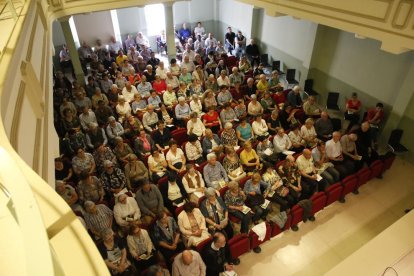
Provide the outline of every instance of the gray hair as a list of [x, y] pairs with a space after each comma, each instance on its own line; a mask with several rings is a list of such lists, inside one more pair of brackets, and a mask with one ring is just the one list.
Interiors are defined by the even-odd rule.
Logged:
[[226, 124], [225, 122], [225, 129], [229, 129], [233, 127], [233, 124], [231, 122], [227, 122]]
[[115, 117], [111, 116], [108, 118], [109, 123], [110, 122], [112, 122], [116, 121]]
[[100, 234], [102, 239], [106, 239], [104, 238], [114, 234], [113, 230], [111, 228], [107, 228], [103, 230], [102, 230]]
[[85, 210], [89, 210], [91, 207], [95, 206], [95, 203], [91, 201], [86, 201], [84, 204], [84, 206]]
[[230, 188], [228, 189], [232, 189], [236, 187], [239, 187], [239, 184], [235, 181], [231, 181], [226, 185]]
[[214, 153], [210, 153], [207, 155], [207, 159], [208, 161], [214, 158], [216, 158], [216, 154]]
[[207, 198], [212, 197], [216, 195], [216, 190], [214, 188], [210, 187], [205, 190], [205, 195]]

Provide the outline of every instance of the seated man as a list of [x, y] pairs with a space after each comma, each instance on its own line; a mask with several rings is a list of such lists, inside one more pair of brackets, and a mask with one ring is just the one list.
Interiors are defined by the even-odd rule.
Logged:
[[376, 151], [375, 143], [374, 138], [371, 131], [370, 123], [367, 122], [363, 122], [359, 130], [357, 130], [358, 139], [356, 143], [357, 145], [357, 149], [359, 153], [362, 157], [363, 162], [368, 164], [369, 165], [374, 161], [378, 159], [378, 154]]
[[193, 250], [188, 249], [175, 256], [172, 271], [173, 276], [178, 275], [176, 276], [183, 275], [206, 275], [206, 267], [199, 253]]
[[106, 129], [107, 135], [110, 142], [113, 143], [115, 138], [118, 137], [123, 137], [124, 135], [124, 129], [121, 124], [122, 123], [117, 122], [113, 116], [110, 116], [108, 119], [109, 123]]
[[155, 130], [159, 121], [159, 118], [156, 112], [154, 112], [154, 106], [148, 104], [147, 111], [143, 116], [143, 119], [142, 119], [145, 130], [150, 133], [154, 130]]
[[112, 228], [113, 218], [113, 213], [107, 206], [103, 204], [95, 205], [95, 203], [91, 201], [86, 201], [84, 204], [85, 213], [83, 214], [87, 229], [91, 231], [95, 236], [100, 237], [102, 231], [108, 228]]
[[78, 195], [76, 191], [72, 186], [67, 184], [63, 181], [59, 180], [57, 180], [55, 186], [56, 191], [65, 201], [71, 208], [74, 211], [78, 211], [82, 210], [82, 208], [78, 203], [77, 205], [78, 199]]
[[167, 148], [168, 148], [169, 142], [172, 138], [172, 136], [170, 130], [167, 128], [165, 128], [165, 124], [162, 120], [158, 121], [158, 128], [153, 134], [153, 138], [155, 145], [159, 150], [163, 150]]
[[220, 139], [217, 134], [213, 134], [212, 130], [210, 129], [206, 129], [205, 134], [205, 136], [202, 142], [203, 150], [204, 154], [206, 155], [212, 152], [216, 154], [218, 157], [223, 152], [223, 148], [222, 143]]
[[274, 137], [273, 142], [275, 148], [275, 152], [279, 153], [283, 153], [283, 152], [291, 149], [292, 145], [292, 143], [287, 134], [285, 133], [283, 128], [278, 128], [278, 132], [277, 133]]
[[314, 126], [317, 134], [317, 137], [322, 140], [325, 141], [329, 140], [332, 136], [333, 129], [333, 125], [331, 120], [329, 117], [327, 112], [322, 112], [321, 114], [321, 118], [317, 119]]
[[209, 153], [207, 157], [208, 164], [204, 167], [203, 171], [203, 175], [205, 180], [206, 185], [213, 188], [217, 190], [221, 188], [224, 184], [228, 182], [228, 177], [226, 172], [221, 163], [217, 161], [217, 156], [213, 153]]
[[314, 96], [309, 96], [309, 97], [306, 102], [303, 103], [303, 110], [306, 116], [311, 117], [320, 117], [321, 113], [321, 110], [317, 104]]
[[301, 155], [297, 158], [296, 163], [298, 167], [300, 173], [302, 177], [302, 181], [307, 183], [309, 185], [312, 194], [317, 191], [323, 191], [327, 188], [328, 184], [326, 180], [322, 179], [318, 180], [317, 172], [314, 163], [311, 150], [307, 149], [304, 149]]
[[135, 198], [141, 211], [143, 223], [150, 224], [152, 220], [156, 218], [156, 215], [166, 210], [164, 207], [164, 203], [162, 195], [157, 186], [146, 181], [143, 185], [141, 189], [136, 192]]
[[358, 153], [356, 145], [356, 140], [357, 142], [358, 138], [357, 134], [352, 133], [350, 134], [346, 134], [342, 136], [340, 141], [342, 149], [342, 153], [344, 154], [344, 157], [354, 163], [355, 171], [357, 171], [362, 168], [363, 164], [361, 161], [362, 157]]
[[191, 30], [187, 28], [187, 26], [185, 22], [184, 24], [183, 22], [182, 27], [179, 31], [179, 34], [181, 42], [184, 43], [191, 37]]
[[167, 87], [167, 91], [164, 92], [163, 96], [163, 100], [164, 104], [168, 107], [172, 107], [173, 105], [177, 103], [177, 97], [175, 92], [173, 89], [172, 85], [168, 84]]
[[258, 136], [268, 137], [269, 133], [268, 131], [268, 127], [265, 120], [263, 119], [261, 114], [260, 114], [256, 116], [255, 119], [252, 124], [252, 128], [255, 135]]
[[300, 87], [296, 85], [288, 94], [287, 97], [287, 103], [285, 103], [294, 107], [301, 107], [302, 105], [302, 100], [300, 94], [301, 89]]
[[132, 197], [127, 196], [126, 194], [123, 194], [118, 197], [118, 201], [115, 205], [113, 211], [115, 220], [118, 225], [126, 231], [129, 226], [135, 223], [141, 224], [140, 218], [141, 213], [137, 204], [136, 200]]
[[326, 142], [326, 155], [330, 162], [334, 164], [336, 170], [340, 173], [341, 179], [345, 178], [346, 176], [351, 175], [354, 171], [354, 164], [352, 161], [345, 159], [344, 158], [340, 141], [341, 137], [341, 133], [337, 131], [332, 133], [332, 139]]

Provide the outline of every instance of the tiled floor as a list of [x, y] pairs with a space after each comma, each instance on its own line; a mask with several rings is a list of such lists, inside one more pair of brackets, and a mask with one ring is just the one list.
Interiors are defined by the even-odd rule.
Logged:
[[304, 275], [309, 276], [322, 275], [344, 259], [394, 222], [404, 215], [404, 209], [414, 207], [414, 166], [397, 158], [392, 168], [385, 173], [383, 179], [374, 179], [360, 188], [360, 195], [349, 194], [344, 204], [337, 202], [324, 209], [316, 215], [316, 222], [299, 223], [299, 231], [295, 232], [290, 230], [285, 232], [262, 245], [262, 252], [258, 254], [251, 252], [240, 257], [241, 264], [235, 268], [239, 275], [275, 275], [279, 276], [290, 275]]

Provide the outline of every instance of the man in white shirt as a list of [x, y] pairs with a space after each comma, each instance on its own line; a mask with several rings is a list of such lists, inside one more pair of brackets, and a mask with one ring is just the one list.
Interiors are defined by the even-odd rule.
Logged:
[[354, 172], [354, 165], [352, 161], [344, 159], [344, 157], [342, 151], [342, 147], [340, 141], [341, 137], [341, 133], [337, 131], [335, 131], [332, 135], [332, 139], [326, 142], [325, 151], [326, 149], [326, 156], [329, 160], [331, 162], [334, 164], [336, 170], [340, 173], [341, 179], [342, 179], [351, 174]]
[[192, 73], [194, 71], [195, 67], [195, 66], [192, 60], [190, 60], [190, 56], [188, 55], [183, 57], [183, 61], [181, 65], [181, 70], [183, 70], [183, 68], [186, 68], [189, 73]]
[[209, 32], [208, 37], [205, 41], [205, 45], [206, 47], [210, 47], [211, 46], [215, 48], [216, 46], [217, 48], [217, 40], [214, 38], [212, 33], [210, 33]]
[[189, 61], [193, 62], [194, 61], [195, 53], [191, 48], [191, 47], [188, 43], [186, 46], [186, 50], [184, 51], [182, 55], [184, 59], [187, 55], [189, 57]]
[[108, 44], [109, 48], [108, 46], [110, 53], [112, 53], [114, 56], [117, 52], [118, 54], [118, 51], [123, 49], [122, 44], [120, 42], [116, 41], [115, 37], [113, 36], [112, 35]]
[[144, 113], [142, 121], [145, 129], [149, 132], [152, 132], [156, 127], [159, 119], [157, 114], [154, 112], [154, 108], [152, 105], [148, 105], [146, 114]]
[[137, 94], [138, 94], [138, 90], [128, 81], [127, 81], [125, 86], [122, 91], [122, 95], [124, 96], [126, 102], [131, 103], [134, 99], [134, 95]]
[[281, 153], [288, 150], [292, 147], [292, 144], [287, 134], [285, 133], [283, 128], [279, 128], [277, 133], [278, 134], [274, 136], [273, 143], [275, 148], [275, 152], [280, 153]]
[[307, 149], [304, 149], [301, 155], [297, 158], [296, 162], [299, 170], [302, 177], [302, 181], [306, 182], [309, 186], [312, 191], [312, 195], [315, 191], [324, 191], [328, 184], [325, 179], [320, 179], [317, 174], [314, 164], [311, 150]]
[[179, 87], [179, 81], [177, 77], [172, 74], [172, 73], [168, 71], [166, 74], [167, 77], [166, 80], [167, 87], [169, 85], [173, 88], [171, 89], [175, 89]]

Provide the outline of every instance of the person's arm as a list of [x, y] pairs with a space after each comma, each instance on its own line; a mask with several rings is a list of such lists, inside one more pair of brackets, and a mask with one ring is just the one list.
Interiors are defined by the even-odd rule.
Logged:
[[142, 213], [148, 215], [155, 217], [155, 214], [150, 210], [146, 207], [141, 197], [137, 194], [136, 197], [135, 197], [139, 207]]
[[72, 194], [70, 199], [67, 201], [68, 205], [71, 205], [77, 202], [78, 198], [78, 195], [75, 189], [74, 188], [70, 189], [72, 190]]
[[73, 172], [72, 168], [69, 168], [68, 171], [68, 175], [62, 180], [65, 181], [66, 181], [72, 178], [73, 174]]

